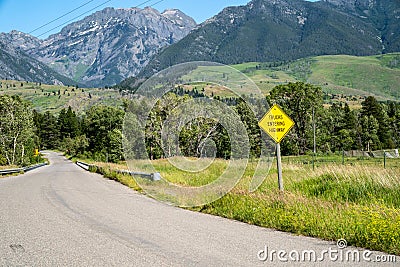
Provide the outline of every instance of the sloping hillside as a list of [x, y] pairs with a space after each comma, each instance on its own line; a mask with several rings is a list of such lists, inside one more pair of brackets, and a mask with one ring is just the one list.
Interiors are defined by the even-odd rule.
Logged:
[[9, 79], [40, 82], [49, 84], [53, 84], [76, 85], [76, 82], [60, 74], [53, 70], [49, 67], [19, 50], [12, 47], [8, 44], [4, 43], [0, 41], [0, 78]]
[[11, 95], [18, 95], [32, 103], [33, 108], [40, 112], [50, 111], [52, 113], [58, 113], [61, 109], [71, 107], [79, 113], [83, 113], [91, 106], [97, 104], [102, 104], [112, 106], [117, 106], [121, 107], [123, 103], [123, 97], [117, 90], [111, 89], [85, 88], [78, 88], [74, 86], [49, 85], [40, 83], [30, 82], [24, 82], [12, 80], [0, 80], [0, 95], [4, 94]]
[[168, 47], [154, 57], [136, 79], [125, 81], [122, 85], [129, 86], [135, 85], [142, 77], [149, 77], [155, 72], [176, 64], [191, 61], [213, 61], [228, 64], [234, 64], [246, 62], [272, 62], [293, 60], [312, 56], [327, 55], [338, 55], [343, 54], [360, 56], [399, 52], [400, 46], [400, 1], [386, 0], [330, 0], [311, 2], [300, 0], [254, 0], [245, 6], [227, 8], [195, 29], [179, 42]]
[[295, 81], [302, 81], [307, 82], [321, 86], [327, 93], [363, 96], [373, 95], [380, 99], [400, 100], [400, 52], [391, 54], [361, 57], [342, 55], [312, 57], [282, 64], [276, 63], [250, 63], [235, 65], [233, 66], [247, 75], [254, 80], [261, 89], [266, 93], [274, 87], [279, 84]]

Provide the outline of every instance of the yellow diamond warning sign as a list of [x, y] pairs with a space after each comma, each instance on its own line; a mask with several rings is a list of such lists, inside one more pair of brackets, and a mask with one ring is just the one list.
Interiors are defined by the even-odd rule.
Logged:
[[264, 115], [264, 117], [260, 120], [259, 125], [276, 143], [280, 143], [293, 126], [294, 124], [293, 120], [276, 104]]

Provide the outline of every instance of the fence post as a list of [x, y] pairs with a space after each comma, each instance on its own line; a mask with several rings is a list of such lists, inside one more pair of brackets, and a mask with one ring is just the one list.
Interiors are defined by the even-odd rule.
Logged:
[[344, 159], [345, 155], [345, 151], [343, 149], [342, 154], [342, 165], [344, 165], [345, 160]]
[[386, 153], [384, 150], [383, 154], [384, 152], [384, 169], [386, 169]]
[[312, 166], [314, 172], [315, 169], [315, 153], [313, 153], [312, 160]]

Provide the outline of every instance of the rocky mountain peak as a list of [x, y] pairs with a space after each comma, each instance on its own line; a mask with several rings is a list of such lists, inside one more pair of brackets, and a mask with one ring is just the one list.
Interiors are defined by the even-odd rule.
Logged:
[[46, 40], [41, 40], [30, 35], [15, 31], [8, 34], [1, 34], [0, 38], [14, 47], [22, 50], [34, 58], [48, 65], [53, 69], [62, 74], [88, 86], [103, 86], [117, 84], [125, 78], [138, 73], [147, 63], [151, 56], [162, 48], [178, 41], [187, 35], [197, 25], [194, 20], [180, 11], [175, 9], [167, 10], [162, 13], [151, 7], [142, 8], [113, 8], [109, 7], [91, 14], [79, 21], [74, 22], [62, 28], [60, 32], [49, 36]]
[[40, 39], [28, 34], [15, 30], [12, 31], [8, 33], [0, 33], [0, 39], [18, 49], [25, 50], [23, 51], [28, 50], [37, 47], [41, 44], [41, 40]]
[[189, 24], [195, 27], [196, 23], [193, 18], [190, 17], [185, 14], [181, 11], [177, 9], [166, 9], [161, 15], [167, 18], [176, 24], [181, 26], [183, 27], [188, 25], [185, 24]]

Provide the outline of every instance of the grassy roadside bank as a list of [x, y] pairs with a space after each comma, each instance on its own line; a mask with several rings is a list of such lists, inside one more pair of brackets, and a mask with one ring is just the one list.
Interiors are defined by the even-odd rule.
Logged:
[[[264, 182], [258, 190], [253, 193], [249, 193], [248, 189], [256, 163], [250, 162], [242, 179], [231, 192], [218, 200], [209, 204], [191, 209], [248, 223], [302, 235], [321, 238], [327, 240], [337, 240], [343, 238], [347, 240], [349, 245], [400, 255], [400, 174], [398, 166], [399, 159], [393, 160], [393, 167], [383, 168], [374, 164], [346, 164], [326, 163], [320, 166], [313, 171], [311, 166], [293, 161], [283, 161], [285, 192], [281, 193], [276, 188], [276, 170], [272, 168]], [[197, 186], [209, 183], [218, 177], [218, 173], [226, 167], [227, 161], [217, 160], [203, 173], [187, 173], [176, 169], [165, 160], [157, 160], [152, 162], [156, 170], [160, 172], [163, 177], [171, 182], [185, 186]], [[99, 166], [92, 170], [132, 188], [140, 191], [140, 188], [131, 176], [119, 174], [112, 170], [128, 168], [125, 164], [113, 164], [89, 161], [84, 161]], [[146, 171], [146, 163], [138, 161], [137, 166], [138, 170]]]
[[29, 163], [31, 164], [27, 165], [20, 166], [18, 165], [0, 165], [0, 172], [2, 171], [17, 170], [21, 170], [17, 172], [7, 173], [0, 173], [0, 179], [12, 176], [16, 176], [24, 173], [29, 170], [25, 170], [24, 168], [29, 168], [38, 164], [40, 164], [44, 163], [48, 165], [49, 163], [48, 159], [44, 157], [43, 158], [43, 154], [38, 155], [40, 156], [35, 156], [34, 160]]

